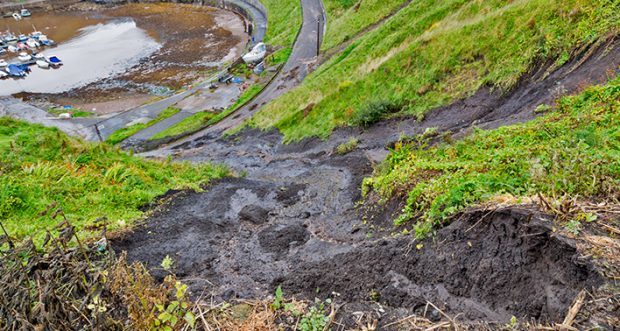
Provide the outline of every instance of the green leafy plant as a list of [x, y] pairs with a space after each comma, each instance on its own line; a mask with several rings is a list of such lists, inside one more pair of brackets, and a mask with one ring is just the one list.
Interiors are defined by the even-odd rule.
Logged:
[[385, 115], [395, 111], [398, 109], [398, 106], [391, 102], [383, 100], [378, 101], [373, 101], [362, 107], [354, 116], [350, 121], [350, 124], [356, 126], [369, 127], [381, 120]]
[[341, 144], [336, 147], [336, 153], [342, 155], [349, 153], [356, 149], [359, 143], [359, 139], [352, 137], [346, 142]]
[[171, 331], [176, 327], [180, 320], [182, 320], [192, 328], [194, 328], [196, 319], [194, 314], [191, 312], [187, 297], [186, 298], [187, 286], [178, 281], [174, 284], [176, 289], [175, 296], [175, 300], [173, 300], [166, 305], [160, 304], [155, 304], [158, 312], [156, 319], [154, 321], [154, 330]]
[[310, 308], [306, 314], [305, 313], [299, 322], [298, 330], [303, 331], [320, 331], [324, 330], [329, 322], [329, 317], [326, 311], [326, 307], [332, 304], [331, 299], [326, 299], [324, 302], [318, 299], [315, 299], [314, 305], [310, 307]]

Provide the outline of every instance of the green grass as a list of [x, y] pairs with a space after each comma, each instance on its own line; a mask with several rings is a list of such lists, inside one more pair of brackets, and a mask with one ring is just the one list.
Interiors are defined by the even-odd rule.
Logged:
[[399, 144], [391, 153], [375, 176], [364, 180], [364, 192], [373, 191], [386, 200], [394, 196], [407, 196], [406, 206], [396, 223], [414, 222], [417, 236], [423, 237], [439, 222], [472, 205], [491, 200], [499, 196], [526, 197], [541, 193], [552, 201], [567, 199], [594, 199], [598, 201], [617, 201], [620, 191], [620, 78], [616, 78], [605, 85], [590, 87], [577, 96], [566, 97], [559, 100], [555, 109], [531, 122], [487, 131], [479, 130], [464, 140], [427, 147], [424, 143]]
[[72, 108], [68, 109], [62, 108], [50, 108], [49, 110], [48, 108], [48, 113], [57, 116], [63, 113], [71, 113], [73, 118], [86, 117], [93, 115], [93, 113], [80, 109]]
[[327, 50], [348, 40], [364, 29], [386, 17], [408, 0], [325, 0], [324, 4], [327, 15], [328, 24], [322, 46], [322, 50]]
[[151, 137], [150, 140], [155, 140], [178, 136], [185, 133], [190, 133], [212, 125], [217, 123], [233, 112], [260, 92], [264, 86], [263, 84], [253, 84], [240, 95], [236, 102], [225, 110], [217, 114], [209, 112], [203, 112], [197, 113], [166, 129]]
[[296, 0], [261, 0], [268, 12], [268, 28], [265, 38], [265, 42], [274, 46], [291, 47], [297, 33], [301, 26], [302, 22], [300, 2]]
[[144, 214], [139, 208], [170, 189], [192, 188], [198, 189], [212, 179], [222, 177], [229, 173], [225, 168], [207, 164], [195, 166], [188, 163], [179, 163], [148, 161], [125, 153], [107, 144], [91, 144], [69, 137], [56, 129], [33, 125], [7, 118], [0, 118], [0, 219], [11, 235], [17, 238], [32, 236], [39, 241], [44, 235], [44, 230], [53, 228], [58, 222], [50, 217], [55, 209], [44, 215], [40, 213], [55, 201], [62, 208], [71, 222], [88, 235], [87, 227], [100, 217], [107, 217], [112, 230], [129, 224]]
[[[361, 37], [310, 74], [301, 85], [268, 105], [255, 115], [249, 124], [261, 128], [277, 127], [285, 136], [285, 141], [295, 141], [312, 136], [326, 138], [336, 126], [348, 125], [350, 119], [368, 103], [378, 100], [401, 105], [400, 111], [389, 116], [402, 115], [420, 117], [430, 110], [470, 95], [482, 86], [488, 85], [501, 90], [509, 89], [538, 62], [548, 59], [557, 59], [558, 66], [566, 61], [576, 49], [598, 40], [611, 33], [617, 33], [620, 21], [620, 0], [500, 0], [478, 1], [454, 0], [414, 1], [380, 26]], [[311, 112], [303, 113], [309, 104], [315, 104]]]
[[162, 139], [170, 137], [174, 137], [182, 134], [188, 132], [193, 132], [201, 128], [206, 126], [210, 119], [214, 117], [214, 113], [206, 111], [196, 113], [184, 119], [178, 123], [165, 129], [154, 135], [149, 140], [155, 140]]
[[146, 123], [140, 123], [129, 126], [116, 131], [108, 137], [106, 141], [112, 144], [116, 144], [121, 142], [126, 139], [140, 131], [153, 125], [157, 123], [178, 113], [181, 109], [170, 107], [161, 112], [157, 117], [151, 120]]

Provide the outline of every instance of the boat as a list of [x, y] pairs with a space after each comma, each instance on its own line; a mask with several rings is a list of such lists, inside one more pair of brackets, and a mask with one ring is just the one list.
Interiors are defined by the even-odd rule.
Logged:
[[4, 59], [0, 59], [0, 69], [6, 68], [8, 65], [8, 64]]
[[0, 55], [3, 55], [8, 52], [3, 48], [0, 48]]
[[47, 69], [51, 66], [50, 65], [47, 61], [43, 60], [36, 60], [36, 62], [37, 66], [43, 69]]
[[18, 58], [21, 62], [27, 62], [31, 60], [32, 58], [32, 56], [25, 52], [20, 52]]
[[21, 15], [18, 13], [13, 13], [12, 16], [14, 19], [18, 21], [22, 19]]
[[37, 53], [33, 53], [32, 56], [34, 59], [39, 60], [45, 60], [45, 56], [43, 54]]
[[8, 78], [9, 76], [9, 74], [3, 70], [0, 70], [0, 79]]
[[13, 45], [9, 45], [7, 49], [10, 52], [15, 53], [19, 51], [19, 47], [18, 49], [17, 47]]
[[63, 64], [62, 62], [59, 58], [55, 56], [52, 56], [46, 59], [49, 64], [53, 67], [58, 67], [62, 65]]
[[20, 43], [16, 43], [18, 44], [16, 45], [19, 50], [28, 50], [29, 48], [30, 47], [26, 44], [21, 42]]
[[7, 71], [10, 76], [15, 77], [22, 77], [26, 76], [26, 72], [20, 68], [21, 67], [15, 64], [9, 64], [7, 68]]
[[16, 43], [18, 41], [17, 37], [11, 34], [9, 34], [4, 37], [5, 42], [10, 44], [12, 43]]
[[23, 42], [27, 41], [28, 40], [28, 36], [24, 35], [25, 34], [20, 34], [18, 37], [18, 41]]
[[41, 44], [35, 40], [31, 38], [27, 40], [26, 43], [30, 48], [37, 48], [41, 46]]
[[22, 16], [20, 17], [30, 17], [31, 15], [32, 14], [28, 11], [30, 10], [25, 9], [21, 9], [20, 15]]
[[262, 61], [265, 56], [267, 52], [267, 49], [265, 44], [261, 42], [254, 46], [250, 52], [246, 54], [242, 57], [245, 63], [249, 64], [256, 63]]
[[53, 40], [45, 38], [46, 39], [39, 39], [40, 43], [45, 46], [50, 46], [50, 47], [55, 45], [55, 42]]

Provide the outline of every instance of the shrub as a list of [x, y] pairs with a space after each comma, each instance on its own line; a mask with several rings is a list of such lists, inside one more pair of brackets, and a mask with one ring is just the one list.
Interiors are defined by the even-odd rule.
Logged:
[[383, 119], [386, 114], [397, 111], [399, 107], [392, 102], [384, 100], [377, 101], [373, 101], [367, 104], [358, 111], [351, 119], [350, 124], [354, 126], [361, 126], [367, 128], [378, 122]]

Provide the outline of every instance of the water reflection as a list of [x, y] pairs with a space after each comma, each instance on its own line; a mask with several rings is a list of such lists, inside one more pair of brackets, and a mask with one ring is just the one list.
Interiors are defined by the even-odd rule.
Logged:
[[124, 19], [82, 28], [78, 36], [54, 48], [42, 51], [46, 56], [55, 55], [62, 59], [64, 66], [59, 69], [42, 69], [32, 66], [32, 72], [24, 79], [15, 80], [11, 79], [0, 81], [0, 95], [8, 95], [21, 92], [40, 93], [59, 93], [88, 84], [124, 71], [138, 63], [140, 59], [150, 55], [159, 49], [161, 45], [149, 36], [147, 32], [137, 27], [135, 22], [130, 19]]

